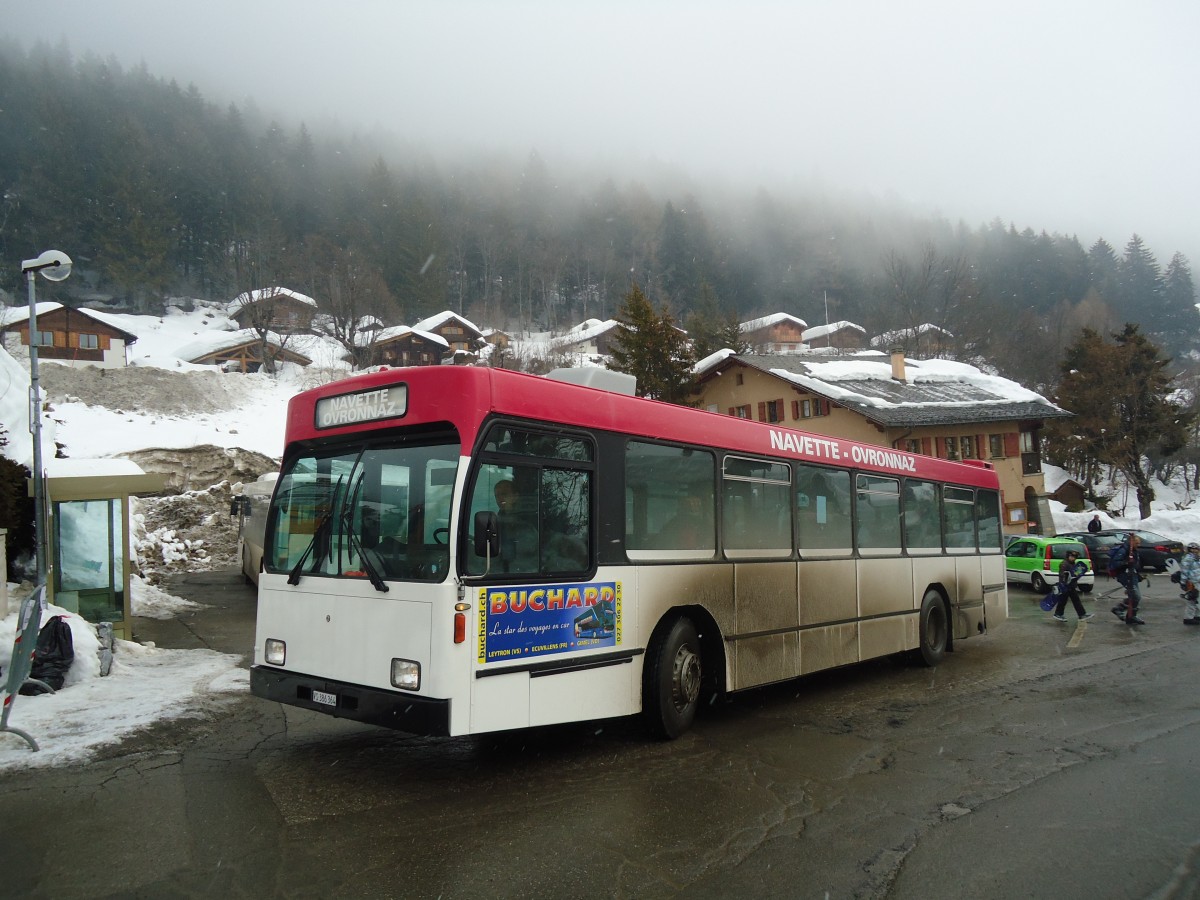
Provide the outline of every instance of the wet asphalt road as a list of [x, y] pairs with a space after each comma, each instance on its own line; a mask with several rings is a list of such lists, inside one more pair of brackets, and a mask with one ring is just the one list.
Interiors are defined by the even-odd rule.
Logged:
[[[426, 739], [360, 726], [246, 697], [201, 711], [199, 719], [160, 725], [80, 767], [7, 773], [0, 785], [0, 896], [43, 898], [332, 897], [889, 897], [1200, 897], [1200, 703], [1196, 702], [1200, 630], [1181, 625], [1182, 604], [1164, 576], [1147, 590], [1144, 628], [1127, 628], [1107, 612], [1112, 601], [1086, 600], [1098, 617], [1081, 625], [1052, 623], [1027, 590], [1010, 592], [1011, 621], [990, 635], [965, 642], [935, 671], [884, 660], [744, 694], [707, 711], [694, 730], [671, 744], [648, 741], [634, 721], [590, 723], [480, 738]], [[172, 621], [137, 620], [135, 636], [162, 645], [250, 653], [255, 599], [236, 573], [206, 573], [169, 585], [171, 592], [209, 605]]]

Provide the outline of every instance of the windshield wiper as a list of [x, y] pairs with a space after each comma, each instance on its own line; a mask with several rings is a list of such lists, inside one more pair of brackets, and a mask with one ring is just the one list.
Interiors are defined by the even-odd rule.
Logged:
[[[329, 508], [316, 525], [312, 538], [289, 575], [287, 583], [291, 585], [298, 584], [305, 563], [317, 544], [318, 540], [324, 540], [336, 517], [337, 500], [345, 475], [339, 478], [331, 495]], [[317, 561], [314, 557], [314, 569]]]
[[360, 475], [344, 509], [342, 519], [343, 529], [349, 538], [351, 549], [356, 551], [360, 562], [370, 581], [377, 591], [384, 592], [389, 592], [389, 588], [384, 582], [374, 564], [364, 550], [360, 537], [354, 529], [352, 519], [365, 476]]

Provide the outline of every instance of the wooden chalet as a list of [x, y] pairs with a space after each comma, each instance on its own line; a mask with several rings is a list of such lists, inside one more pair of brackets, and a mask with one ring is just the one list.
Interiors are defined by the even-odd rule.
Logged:
[[[194, 364], [219, 366], [222, 370], [249, 373], [261, 371], [264, 366], [264, 342], [253, 329], [244, 329], [236, 332], [213, 332], [175, 352], [181, 359]], [[306, 367], [313, 363], [310, 358], [283, 345], [277, 335], [268, 335], [266, 349], [274, 363], [292, 363]]]
[[[137, 336], [119, 326], [106, 314], [84, 309], [74, 309], [55, 302], [37, 303], [38, 358], [42, 360], [51, 360], [71, 366], [92, 366], [104, 368], [118, 368], [128, 364], [127, 349], [137, 340]], [[0, 332], [5, 348], [13, 355], [26, 355], [30, 341], [28, 307], [11, 307], [0, 318]]]
[[310, 297], [279, 286], [242, 293], [229, 304], [227, 313], [242, 329], [258, 327], [280, 334], [306, 333], [311, 331], [313, 319], [317, 312], [317, 303]]
[[803, 335], [808, 326], [804, 320], [785, 313], [778, 313], [740, 323], [739, 330], [742, 337], [757, 353], [787, 353], [803, 349]]
[[864, 349], [867, 345], [867, 334], [863, 327], [848, 321], [841, 321], [827, 325], [806, 328], [803, 333], [804, 344], [811, 349], [831, 348], [841, 350], [853, 350]]

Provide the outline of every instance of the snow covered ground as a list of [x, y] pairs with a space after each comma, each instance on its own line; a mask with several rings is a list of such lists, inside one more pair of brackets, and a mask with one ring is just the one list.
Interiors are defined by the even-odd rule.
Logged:
[[[212, 368], [183, 363], [174, 353], [207, 331], [236, 327], [210, 306], [189, 313], [173, 310], [164, 317], [108, 315], [117, 326], [140, 337], [131, 350], [131, 365], [178, 372], [197, 371], [230, 390], [205, 388], [206, 401], [217, 408], [192, 409], [173, 407], [166, 397], [123, 398], [116, 406], [81, 397], [57, 403], [43, 431], [44, 449], [57, 441], [74, 456], [106, 457], [152, 447], [182, 448], [205, 444], [242, 448], [279, 458], [287, 400], [296, 392], [348, 372], [334, 343], [311, 337], [300, 350], [316, 363], [308, 369], [285, 365], [278, 375], [213, 374]], [[172, 650], [119, 641], [111, 674], [101, 678], [94, 629], [68, 613], [77, 655], [64, 689], [56, 695], [14, 697], [9, 723], [32, 734], [42, 748], [36, 753], [17, 735], [0, 733], [0, 769], [71, 764], [83, 760], [95, 751], [161, 719], [197, 715], [248, 691], [248, 672], [238, 667], [238, 657], [202, 650]], [[27, 415], [28, 368], [0, 349], [0, 421], [8, 427], [7, 456], [27, 464], [31, 461]], [[1182, 540], [1200, 540], [1200, 509], [1184, 486], [1156, 486], [1159, 494], [1152, 517], [1140, 522], [1130, 517], [1103, 517], [1107, 527], [1140, 527]], [[170, 617], [188, 604], [135, 577], [130, 594], [136, 616]], [[7, 670], [21, 600], [29, 585], [9, 585], [11, 614], [0, 622], [0, 662]], [[1084, 529], [1091, 513], [1067, 513], [1061, 504], [1052, 503], [1057, 532]], [[518, 348], [523, 356], [547, 355], [548, 335], [527, 338]], [[1047, 488], [1052, 491], [1066, 476], [1059, 470], [1047, 469]], [[43, 618], [66, 611], [50, 607]], [[1136, 514], [1136, 502], [1129, 501], [1124, 508]], [[237, 402], [223, 402], [220, 396], [235, 396]], [[43, 362], [43, 373], [55, 363]]]
[[[86, 760], [97, 750], [159, 721], [198, 715], [249, 691], [249, 673], [238, 666], [241, 657], [205, 650], [178, 650], [157, 648], [130, 641], [117, 641], [109, 675], [100, 677], [99, 642], [93, 625], [59, 607], [48, 606], [42, 620], [62, 614], [71, 628], [75, 659], [58, 693], [13, 697], [8, 723], [31, 736], [40, 747], [36, 753], [20, 735], [0, 732], [0, 769], [66, 765]], [[137, 615], [170, 616], [190, 602], [165, 594], [136, 578], [131, 590]], [[7, 672], [20, 603], [28, 593], [29, 585], [9, 585], [13, 613], [0, 621], [0, 657]]]

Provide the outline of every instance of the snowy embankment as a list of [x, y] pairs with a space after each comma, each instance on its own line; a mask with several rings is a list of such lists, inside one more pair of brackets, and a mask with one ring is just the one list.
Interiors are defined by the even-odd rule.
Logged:
[[[1154, 532], [1182, 542], [1200, 541], [1200, 500], [1180, 478], [1170, 484], [1154, 483], [1156, 498], [1152, 505], [1152, 514], [1145, 519], [1138, 519], [1136, 496], [1119, 481], [1109, 490], [1114, 496], [1108, 505], [1114, 512], [1099, 512], [1105, 529], [1139, 529]], [[1062, 503], [1050, 501], [1056, 533], [1086, 530], [1088, 523], [1097, 511], [1068, 512]], [[1067, 473], [1053, 466], [1043, 465], [1047, 491], [1052, 492], [1068, 478]]]

